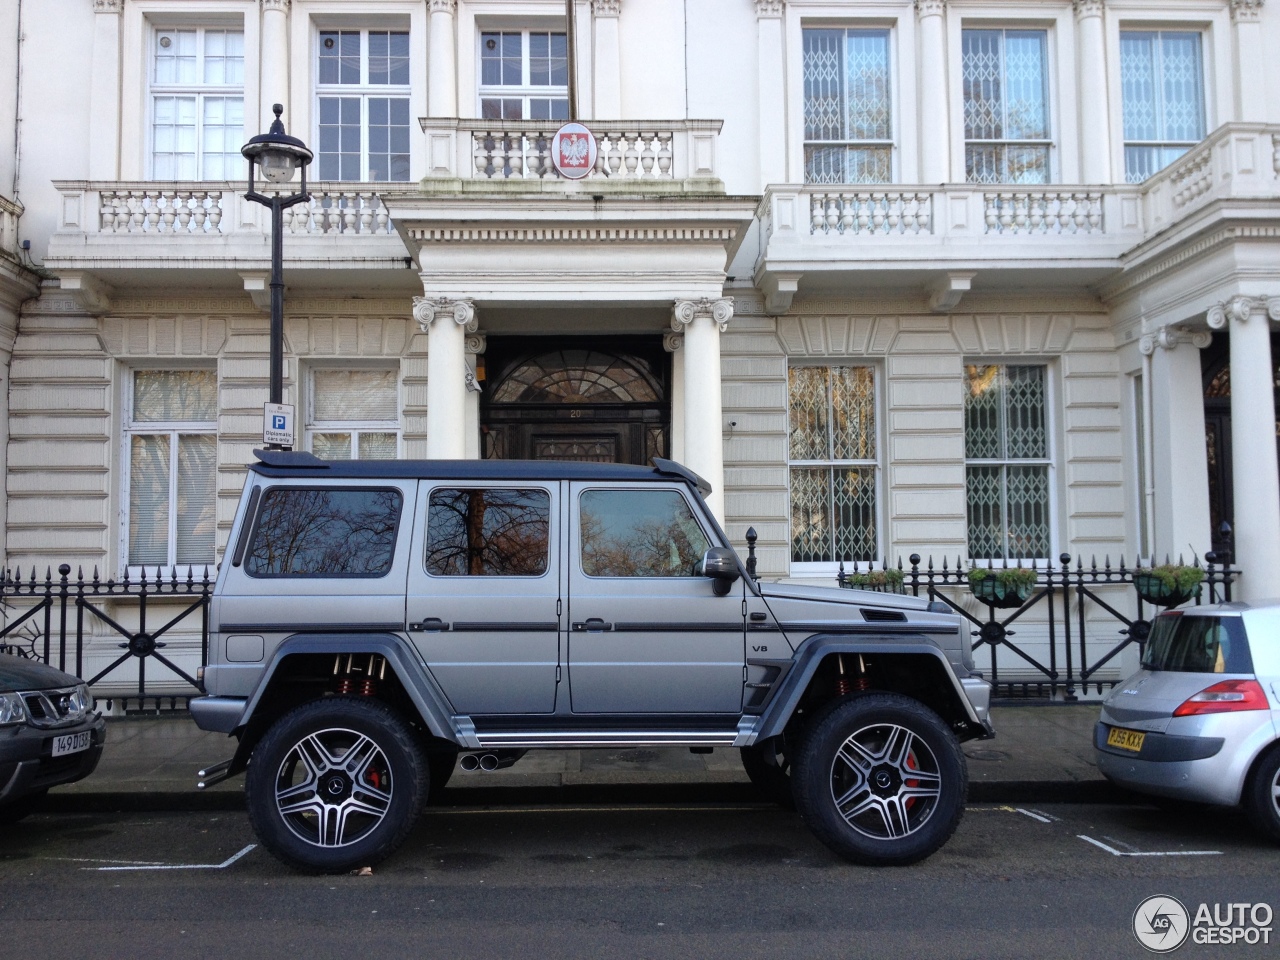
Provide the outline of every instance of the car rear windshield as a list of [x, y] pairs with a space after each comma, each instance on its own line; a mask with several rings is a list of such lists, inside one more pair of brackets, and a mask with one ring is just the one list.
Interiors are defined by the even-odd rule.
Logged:
[[1144, 668], [1163, 671], [1201, 673], [1248, 674], [1254, 672], [1242, 620], [1237, 617], [1185, 616], [1179, 613], [1169, 613], [1155, 618], [1142, 662]]

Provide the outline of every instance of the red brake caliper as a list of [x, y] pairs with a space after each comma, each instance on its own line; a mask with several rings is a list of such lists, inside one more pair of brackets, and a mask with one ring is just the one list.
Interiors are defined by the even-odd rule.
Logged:
[[[918, 769], [916, 759], [913, 753], [909, 753], [906, 759], [906, 765], [912, 769]], [[916, 797], [908, 797], [904, 805], [905, 809], [909, 811], [917, 799]], [[914, 779], [905, 779], [904, 784], [908, 787], [913, 788], [919, 785], [919, 781]]]

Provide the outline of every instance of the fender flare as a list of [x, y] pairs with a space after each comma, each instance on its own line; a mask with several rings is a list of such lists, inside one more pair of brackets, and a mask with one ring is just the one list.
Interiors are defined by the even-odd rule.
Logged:
[[833, 635], [815, 634], [801, 643], [794, 657], [795, 666], [787, 672], [780, 687], [771, 698], [763, 713], [756, 738], [756, 743], [782, 733], [823, 660], [831, 654], [885, 654], [926, 657], [938, 662], [950, 682], [956, 704], [974, 727], [982, 728], [982, 723], [943, 651], [922, 636], [917, 637], [852, 639], [847, 635]]
[[287, 657], [302, 654], [331, 654], [342, 653], [377, 654], [384, 657], [395, 673], [425, 724], [433, 736], [456, 742], [459, 736], [452, 718], [453, 712], [442, 692], [437, 688], [411, 646], [400, 636], [389, 633], [335, 633], [313, 634], [298, 633], [288, 637], [277, 646], [255, 689], [248, 699], [233, 732], [238, 736], [247, 727], [281, 664]]

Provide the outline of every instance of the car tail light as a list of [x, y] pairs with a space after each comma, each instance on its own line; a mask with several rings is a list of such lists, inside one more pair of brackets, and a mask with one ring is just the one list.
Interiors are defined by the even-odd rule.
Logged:
[[1215, 684], [1190, 697], [1173, 711], [1174, 717], [1226, 712], [1261, 710], [1269, 709], [1269, 704], [1264, 690], [1256, 680], [1226, 680]]

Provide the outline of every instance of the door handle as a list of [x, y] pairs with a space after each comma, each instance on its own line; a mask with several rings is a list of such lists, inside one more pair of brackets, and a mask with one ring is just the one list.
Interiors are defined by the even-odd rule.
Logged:
[[613, 630], [614, 624], [605, 622], [602, 618], [590, 618], [585, 621], [572, 623], [572, 630], [582, 632], [608, 632]]
[[439, 618], [431, 617], [418, 622], [409, 622], [407, 628], [409, 632], [445, 632], [450, 629], [450, 625]]

